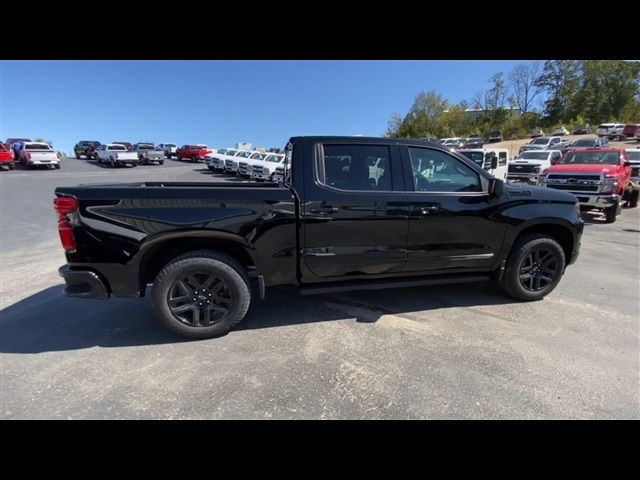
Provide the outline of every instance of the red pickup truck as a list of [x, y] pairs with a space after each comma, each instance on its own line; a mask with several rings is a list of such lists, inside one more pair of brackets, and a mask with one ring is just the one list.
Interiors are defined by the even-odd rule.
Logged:
[[176, 153], [178, 160], [188, 159], [194, 162], [202, 160], [206, 157], [211, 154], [211, 150], [207, 146], [201, 145], [184, 145], [178, 149]]
[[2, 143], [0, 143], [0, 168], [3, 169], [12, 170], [15, 168], [13, 155], [9, 148]]
[[631, 164], [624, 149], [608, 148], [570, 150], [541, 174], [538, 181], [539, 186], [561, 190], [571, 193], [577, 197], [582, 210], [589, 210], [594, 208], [604, 210], [607, 223], [614, 223], [617, 215], [621, 212], [621, 201], [628, 201], [631, 208], [637, 206], [640, 191], [631, 184]]

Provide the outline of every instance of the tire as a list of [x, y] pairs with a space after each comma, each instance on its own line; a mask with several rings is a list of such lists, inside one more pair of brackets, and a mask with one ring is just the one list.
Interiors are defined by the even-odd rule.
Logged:
[[[518, 239], [514, 245], [508, 257], [506, 267], [499, 284], [504, 293], [513, 298], [523, 301], [539, 301], [556, 288], [563, 274], [565, 267], [565, 254], [559, 243], [551, 237], [540, 234], [528, 234]], [[532, 269], [537, 270], [533, 276], [526, 273]]]
[[618, 214], [619, 206], [618, 202], [612, 206], [605, 209], [604, 210], [606, 220], [606, 223], [614, 223]]
[[75, 158], [77, 159], [81, 159], [81, 155], [77, 154], [79, 153], [74, 152], [75, 154]]
[[112, 158], [110, 158], [109, 164], [111, 168], [116, 168], [116, 163], [114, 159]]
[[159, 165], [163, 165], [164, 164], [164, 160], [160, 160], [162, 161], [159, 161]]
[[61, 167], [61, 165], [57, 164], [59, 165], [54, 165], [55, 169], [60, 169]]
[[182, 161], [182, 157], [178, 155], [176, 156], [178, 157], [176, 157], [178, 161]]
[[15, 170], [15, 166], [16, 165], [12, 164], [8, 166], [9, 170]]
[[[220, 252], [202, 250], [188, 253], [174, 259], [162, 268], [154, 281], [151, 297], [152, 304], [159, 317], [160, 323], [166, 328], [179, 335], [192, 338], [209, 338], [224, 335], [241, 321], [245, 316], [251, 303], [251, 290], [246, 272], [236, 260]], [[211, 306], [215, 306], [220, 310], [208, 308], [204, 302], [212, 296], [220, 300], [209, 300]], [[190, 299], [191, 294], [196, 301]], [[202, 325], [203, 321], [209, 325]]]
[[631, 192], [630, 197], [629, 204], [629, 208], [635, 208], [638, 206], [638, 202], [640, 195], [640, 191], [639, 189], [635, 189]]
[[191, 159], [192, 162], [195, 163], [197, 162], [197, 158], [196, 156], [192, 156]]

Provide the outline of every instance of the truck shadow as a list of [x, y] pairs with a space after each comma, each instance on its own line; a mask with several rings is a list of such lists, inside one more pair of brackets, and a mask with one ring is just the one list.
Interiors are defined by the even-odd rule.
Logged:
[[[0, 353], [31, 354], [44, 352], [76, 350], [95, 347], [111, 348], [176, 343], [194, 341], [176, 336], [162, 328], [156, 320], [148, 297], [141, 299], [112, 298], [108, 301], [72, 299], [64, 296], [63, 284], [51, 287], [0, 310]], [[256, 302], [250, 309], [245, 319], [235, 330], [244, 331], [341, 320], [374, 323], [383, 315], [401, 315], [411, 319], [412, 313], [460, 307], [507, 304], [516, 302], [502, 295], [493, 284], [475, 284], [374, 291], [363, 291], [340, 294], [303, 297], [291, 288], [275, 288], [268, 291], [266, 300]], [[215, 338], [201, 341], [216, 342]]]

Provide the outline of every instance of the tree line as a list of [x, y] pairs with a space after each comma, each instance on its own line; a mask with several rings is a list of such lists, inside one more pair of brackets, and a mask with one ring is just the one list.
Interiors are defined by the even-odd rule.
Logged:
[[[475, 134], [485, 137], [492, 131], [501, 130], [505, 139], [525, 137], [534, 128], [550, 129], [562, 125], [570, 130], [576, 125], [589, 124], [593, 127], [604, 122], [640, 123], [640, 63], [618, 60], [551, 60], [518, 64], [509, 73], [497, 72], [488, 80], [488, 86], [475, 92], [469, 99], [454, 104], [434, 90], [422, 91], [417, 94], [409, 112], [403, 117], [395, 112], [390, 118], [385, 135], [389, 137], [413, 138], [446, 137], [462, 137]], [[468, 108], [479, 109], [479, 115], [472, 117], [465, 112]], [[514, 118], [511, 109], [520, 109], [520, 118]]]

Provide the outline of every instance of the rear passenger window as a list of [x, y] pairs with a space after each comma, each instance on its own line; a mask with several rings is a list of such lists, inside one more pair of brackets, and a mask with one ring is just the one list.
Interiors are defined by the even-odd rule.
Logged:
[[414, 189], [418, 192], [476, 192], [481, 191], [481, 187], [478, 174], [472, 169], [457, 159], [440, 151], [425, 148], [409, 147], [409, 152], [414, 182]]
[[498, 163], [499, 166], [506, 166], [507, 164], [507, 152], [499, 152]]
[[318, 163], [318, 178], [321, 183], [334, 188], [344, 190], [367, 191], [392, 191], [392, 185], [390, 151], [388, 146], [362, 145], [325, 145], [323, 147], [323, 154]]

